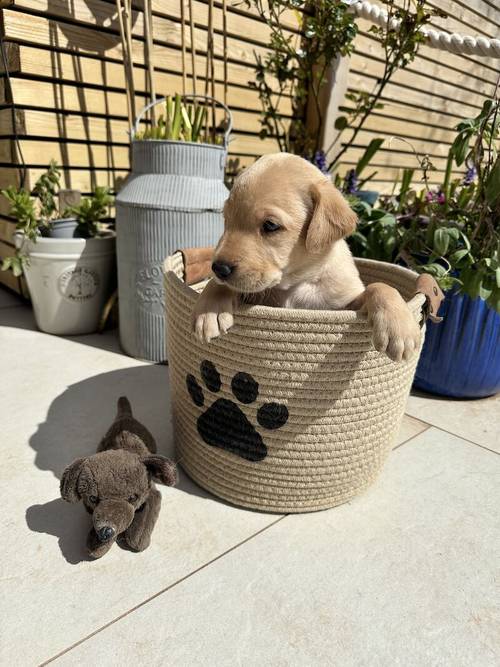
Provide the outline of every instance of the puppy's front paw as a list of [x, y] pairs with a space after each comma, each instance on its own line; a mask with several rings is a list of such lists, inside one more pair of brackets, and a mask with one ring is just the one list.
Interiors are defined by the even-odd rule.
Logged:
[[391, 360], [398, 362], [402, 360], [408, 360], [419, 350], [421, 335], [421, 331], [411, 312], [406, 305], [402, 304], [400, 308], [394, 309], [379, 308], [371, 317], [371, 322], [373, 329], [373, 342], [376, 350], [387, 354]]
[[193, 313], [192, 322], [193, 331], [200, 342], [207, 343], [211, 340], [227, 332], [233, 325], [233, 313], [235, 305], [235, 295], [231, 292], [227, 286], [217, 284], [213, 280], [208, 283], [196, 302]]
[[198, 314], [195, 313], [193, 327], [195, 334], [198, 340], [203, 343], [208, 343], [214, 338], [226, 333], [233, 325], [234, 321], [232, 312], [225, 310], [220, 311], [211, 311]]

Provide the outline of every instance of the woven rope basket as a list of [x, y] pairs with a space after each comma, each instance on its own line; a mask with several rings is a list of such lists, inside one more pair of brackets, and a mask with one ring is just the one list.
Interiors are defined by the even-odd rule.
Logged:
[[[184, 280], [186, 269], [183, 253], [179, 252], [167, 258], [165, 265], [168, 353], [175, 443], [180, 463], [191, 478], [208, 491], [234, 504], [271, 512], [304, 512], [328, 508], [343, 503], [362, 491], [376, 478], [392, 446], [401, 421], [419, 355], [407, 362], [395, 363], [373, 349], [370, 329], [365, 315], [351, 311], [322, 311], [283, 309], [260, 306], [243, 307], [235, 318], [235, 324], [229, 333], [207, 345], [200, 344], [191, 332], [191, 315], [202, 281], [190, 288]], [[421, 320], [424, 294], [415, 294], [416, 273], [397, 266], [368, 260], [356, 260], [364, 284], [381, 281], [396, 287], [407, 301], [417, 321]]]

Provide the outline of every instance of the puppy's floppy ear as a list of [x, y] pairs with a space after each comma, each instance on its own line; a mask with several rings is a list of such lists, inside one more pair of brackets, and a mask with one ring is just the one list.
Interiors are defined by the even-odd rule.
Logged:
[[155, 481], [171, 487], [177, 483], [177, 472], [175, 464], [165, 457], [157, 455], [152, 455], [144, 458], [143, 462]]
[[325, 251], [336, 241], [353, 233], [357, 222], [357, 217], [350, 207], [348, 203], [331, 181], [325, 180], [312, 184], [311, 191], [314, 207], [307, 231], [306, 242], [306, 249], [313, 253]]
[[78, 492], [78, 480], [85, 458], [77, 459], [65, 469], [62, 475], [60, 483], [60, 489], [61, 497], [66, 501], [72, 503], [78, 502], [81, 498], [80, 494]]

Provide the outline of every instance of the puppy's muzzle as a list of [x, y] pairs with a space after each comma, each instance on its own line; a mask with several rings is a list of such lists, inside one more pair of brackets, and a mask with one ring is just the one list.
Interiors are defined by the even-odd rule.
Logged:
[[221, 280], [227, 280], [234, 271], [236, 266], [223, 261], [215, 261], [212, 265], [212, 270], [217, 277]]

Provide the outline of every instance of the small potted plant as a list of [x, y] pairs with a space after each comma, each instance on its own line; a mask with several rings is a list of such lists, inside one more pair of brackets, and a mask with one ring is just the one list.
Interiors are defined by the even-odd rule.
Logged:
[[[30, 294], [37, 324], [42, 331], [53, 334], [66, 335], [90, 333], [97, 330], [101, 312], [107, 298], [113, 272], [115, 248], [115, 234], [102, 228], [99, 223], [105, 216], [112, 199], [106, 188], [96, 188], [94, 195], [67, 209], [61, 215], [57, 209], [55, 199], [59, 183], [57, 165], [52, 162], [47, 171], [37, 182], [31, 195], [27, 190], [10, 187], [0, 192], [11, 203], [10, 214], [17, 219], [16, 254], [6, 258], [2, 265], [2, 270], [12, 270], [15, 276], [19, 276], [24, 273]], [[59, 221], [71, 221], [73, 228], [69, 237], [54, 235], [54, 229]]]
[[[372, 209], [360, 203], [354, 205], [360, 217], [360, 223], [351, 243], [354, 253], [360, 256], [404, 263], [419, 272], [431, 273], [447, 293], [439, 314], [445, 317], [439, 325], [428, 322], [425, 343], [415, 377], [415, 387], [437, 394], [462, 398], [475, 398], [492, 395], [500, 391], [500, 160], [498, 153], [500, 118], [500, 99], [487, 99], [480, 113], [474, 118], [464, 120], [457, 127], [457, 136], [450, 149], [444, 181], [441, 187], [417, 192], [411, 188], [412, 171], [405, 171], [399, 195], [384, 198], [384, 208]], [[454, 164], [467, 167], [463, 178], [452, 180], [451, 175]], [[421, 162], [426, 185], [432, 164], [425, 157]]]

